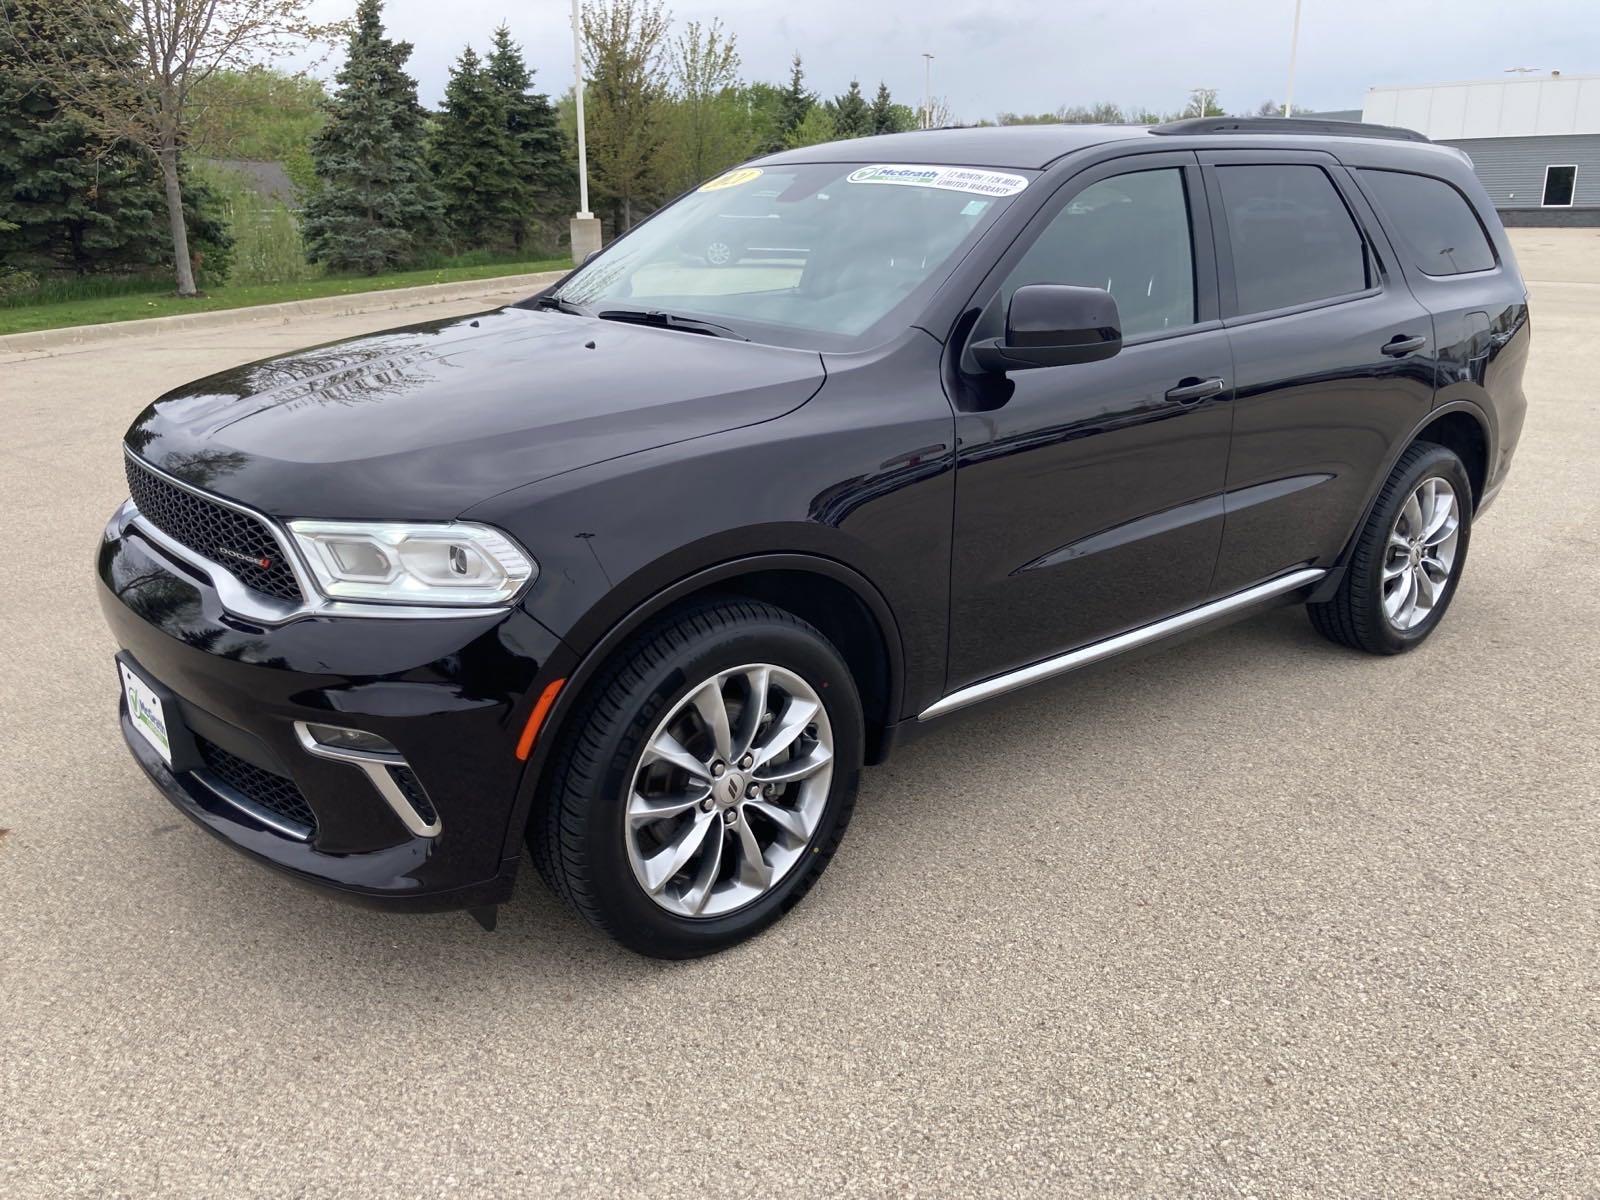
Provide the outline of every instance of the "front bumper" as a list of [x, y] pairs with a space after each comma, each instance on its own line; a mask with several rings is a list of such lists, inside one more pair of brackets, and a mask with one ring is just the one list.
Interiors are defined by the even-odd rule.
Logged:
[[[352, 898], [426, 911], [496, 904], [509, 896], [523, 848], [514, 817], [523, 767], [515, 751], [529, 695], [562, 649], [558, 639], [520, 609], [441, 620], [310, 616], [275, 627], [255, 625], [226, 611], [206, 572], [172, 555], [125, 512], [106, 531], [97, 562], [101, 606], [126, 663], [161, 695], [174, 736], [171, 766], [132, 728], [125, 698], [120, 709], [124, 736], [134, 757], [169, 800], [202, 826], [256, 859], [310, 883], [331, 887]], [[296, 723], [333, 725], [372, 732], [390, 741], [404, 760], [405, 773], [393, 776], [427, 819], [412, 820], [371, 770], [309, 752]]]

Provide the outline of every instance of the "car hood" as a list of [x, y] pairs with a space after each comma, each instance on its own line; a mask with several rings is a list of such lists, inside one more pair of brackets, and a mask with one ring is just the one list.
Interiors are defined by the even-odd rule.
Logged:
[[779, 417], [814, 396], [825, 376], [818, 353], [516, 307], [376, 333], [246, 365], [179, 387], [150, 405], [129, 429], [126, 442], [136, 455], [173, 476], [280, 517], [446, 520], [497, 493], [600, 461]]

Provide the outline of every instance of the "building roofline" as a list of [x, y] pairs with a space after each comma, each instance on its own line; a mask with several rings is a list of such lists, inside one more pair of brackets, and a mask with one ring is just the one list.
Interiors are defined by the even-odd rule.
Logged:
[[1513, 77], [1497, 77], [1457, 80], [1412, 84], [1386, 84], [1372, 85], [1367, 88], [1367, 92], [1384, 91], [1422, 91], [1448, 87], [1528, 85], [1574, 82], [1600, 81], [1600, 74], [1562, 74], [1521, 75]]

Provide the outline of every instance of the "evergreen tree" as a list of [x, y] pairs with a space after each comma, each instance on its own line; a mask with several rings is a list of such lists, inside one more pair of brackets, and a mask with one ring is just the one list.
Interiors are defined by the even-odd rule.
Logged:
[[862, 94], [858, 80], [852, 80], [847, 91], [832, 102], [832, 114], [837, 138], [842, 139], [864, 136], [874, 132], [872, 111]]
[[533, 91], [533, 72], [524, 61], [520, 47], [512, 40], [508, 27], [503, 24], [494, 31], [492, 51], [485, 60], [486, 74], [504, 103], [506, 127], [516, 148], [518, 176], [527, 189], [520, 201], [523, 220], [514, 227], [513, 238], [516, 249], [522, 250], [534, 220], [548, 220], [557, 214], [575, 207], [576, 177], [573, 158], [560, 127], [557, 115], [548, 95]]
[[417, 100], [415, 81], [403, 69], [412, 45], [385, 37], [379, 0], [360, 0], [347, 58], [336, 77], [337, 89], [328, 109], [328, 120], [311, 145], [318, 186], [307, 207], [304, 228], [308, 259], [334, 269], [374, 273], [415, 260], [441, 234], [443, 221], [442, 204], [425, 167], [426, 115]]
[[529, 188], [519, 174], [518, 148], [509, 129], [504, 95], [493, 84], [474, 50], [468, 45], [451, 69], [441, 110], [429, 127], [429, 162], [444, 205], [446, 221], [458, 242], [500, 249], [514, 244], [514, 231], [526, 220]]
[[817, 95], [805, 88], [801, 56], [797, 51], [793, 58], [790, 84], [782, 94], [780, 136], [784, 145], [790, 145], [817, 100]]
[[871, 132], [875, 134], [886, 134], [908, 131], [916, 127], [916, 115], [909, 107], [894, 102], [885, 83], [881, 82], [871, 107]]

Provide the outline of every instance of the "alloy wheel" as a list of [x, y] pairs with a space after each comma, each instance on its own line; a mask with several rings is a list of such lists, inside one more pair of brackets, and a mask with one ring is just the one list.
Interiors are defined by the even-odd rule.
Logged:
[[1459, 502], [1453, 487], [1444, 478], [1428, 477], [1421, 482], [1401, 508], [1389, 534], [1382, 570], [1383, 610], [1391, 626], [1402, 632], [1411, 631], [1427, 620], [1443, 596], [1456, 564], [1461, 518]]
[[794, 672], [772, 664], [751, 664], [719, 672], [690, 690], [654, 729], [643, 750], [626, 800], [624, 839], [635, 879], [656, 904], [681, 917], [719, 917], [747, 906], [772, 890], [799, 864], [826, 809], [835, 747], [827, 713], [814, 688]]

